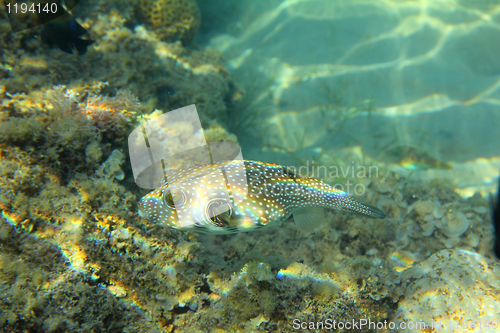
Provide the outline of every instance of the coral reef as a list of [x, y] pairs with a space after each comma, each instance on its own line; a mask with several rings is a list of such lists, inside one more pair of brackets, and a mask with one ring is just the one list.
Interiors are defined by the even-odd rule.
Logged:
[[147, 318], [138, 313], [135, 309], [124, 304], [105, 289], [91, 282], [83, 274], [75, 274], [73, 270], [68, 269], [67, 260], [57, 246], [48, 241], [24, 234], [13, 227], [2, 222], [0, 229], [0, 239], [2, 246], [0, 253], [0, 306], [1, 310], [0, 319], [0, 325], [3, 330], [11, 332], [28, 331], [61, 332], [66, 331], [79, 332], [102, 331], [120, 331], [125, 328], [131, 332], [162, 332], [150, 325]]
[[[81, 24], [89, 30], [90, 38], [97, 40], [88, 50], [84, 57], [73, 57], [57, 49], [50, 49], [28, 31], [11, 34], [6, 13], [1, 11], [0, 39], [4, 46], [0, 51], [0, 85], [5, 86], [5, 91], [10, 94], [23, 93], [50, 88], [57, 85], [65, 85], [68, 89], [77, 90], [92, 86], [99, 82], [107, 82], [102, 96], [96, 96], [97, 100], [88, 100], [90, 109], [95, 103], [102, 109], [96, 110], [96, 116], [100, 115], [99, 111], [105, 111], [107, 102], [105, 95], [112, 97], [119, 91], [129, 91], [141, 101], [141, 110], [133, 110], [146, 115], [156, 109], [165, 110], [173, 110], [187, 105], [196, 104], [204, 127], [208, 128], [212, 125], [224, 126], [228, 120], [237, 90], [222, 63], [220, 55], [213, 51], [196, 48], [184, 48], [180, 42], [166, 42], [159, 40], [155, 33], [142, 26], [130, 27], [129, 14], [119, 12], [112, 7], [124, 8], [123, 2], [113, 2], [105, 5], [111, 11], [103, 13], [99, 10], [91, 10], [83, 4], [79, 5], [80, 11], [87, 14]], [[100, 4], [95, 4], [96, 8], [100, 8]]]
[[[443, 250], [433, 255], [423, 262], [405, 271], [405, 278], [411, 280], [404, 293], [405, 297], [398, 305], [398, 309], [394, 321], [398, 327], [403, 321], [408, 328], [400, 331], [405, 332], [426, 331], [461, 332], [496, 332], [498, 328], [498, 318], [496, 314], [500, 311], [500, 304], [496, 295], [500, 287], [498, 276], [500, 272], [500, 265], [476, 253], [463, 250]], [[411, 324], [424, 323], [425, 327], [410, 329]]]
[[[301, 263], [294, 263], [280, 270], [274, 269], [267, 262], [260, 262], [247, 256], [248, 263], [244, 265], [238, 273], [224, 278], [224, 273], [211, 272], [207, 279], [210, 288], [213, 292], [211, 299], [215, 304], [213, 307], [216, 312], [210, 315], [218, 319], [218, 326], [238, 331], [266, 331], [270, 330], [285, 331], [290, 331], [292, 322], [297, 319], [303, 322], [314, 322], [323, 321], [327, 318], [338, 321], [349, 321], [368, 317], [374, 320], [383, 318], [388, 313], [383, 313], [382, 309], [392, 313], [390, 306], [379, 304], [375, 305], [374, 301], [361, 295], [358, 286], [348, 270], [339, 270], [334, 274], [319, 273]], [[356, 266], [356, 262], [345, 262], [348, 269]], [[201, 325], [193, 323], [196, 327]]]
[[[150, 225], [135, 214], [134, 201], [138, 198], [114, 177], [102, 177], [83, 170], [73, 176], [66, 187], [50, 175], [51, 168], [17, 147], [2, 147], [1, 171], [11, 167], [9, 177], [2, 179], [2, 212], [0, 236], [5, 246], [1, 249], [0, 275], [8, 302], [1, 303], [3, 325], [9, 329], [42, 327], [46, 330], [126, 329], [132, 331], [194, 332], [208, 329], [235, 332], [294, 331], [293, 323], [323, 322], [327, 319], [343, 322], [362, 319], [378, 322], [398, 317], [414, 305], [401, 300], [415, 289], [412, 284], [419, 271], [416, 267], [432, 267], [427, 258], [433, 253], [446, 248], [448, 236], [439, 227], [423, 235], [421, 220], [439, 217], [465, 215], [470, 226], [460, 236], [452, 235], [463, 247], [490, 255], [491, 241], [485, 199], [479, 196], [461, 200], [448, 183], [412, 183], [389, 172], [383, 172], [369, 183], [369, 198], [388, 212], [388, 218], [382, 222], [344, 213], [328, 213], [326, 225], [313, 234], [303, 235], [292, 222], [263, 231], [226, 236], [198, 235]], [[82, 163], [89, 156], [107, 156], [90, 143], [83, 148], [94, 153], [81, 156]], [[94, 303], [100, 301], [100, 306], [82, 316], [80, 309]], [[20, 251], [28, 258], [21, 264], [11, 258]], [[478, 244], [467, 243], [472, 232], [480, 237]], [[55, 301], [68, 302], [66, 307], [54, 309]], [[50, 255], [60, 258], [49, 263], [42, 262]], [[20, 178], [13, 184], [7, 180], [13, 174]], [[43, 203], [48, 203], [49, 210], [40, 210]], [[93, 163], [93, 171], [101, 167]], [[435, 274], [427, 268], [427, 276]]]
[[[0, 89], [0, 232], [1, 240], [0, 259], [1, 327], [9, 331], [42, 330], [50, 332], [65, 331], [119, 331], [154, 332], [171, 327], [177, 313], [182, 314], [185, 308], [196, 310], [205, 301], [198, 290], [205, 282], [192, 268], [206, 265], [193, 256], [200, 248], [194, 235], [158, 230], [148, 235], [156, 227], [142, 224], [136, 217], [136, 203], [141, 194], [126, 175], [130, 173], [118, 151], [126, 151], [126, 136], [142, 116], [146, 117], [154, 105], [172, 109], [178, 104], [197, 102], [202, 112], [201, 119], [208, 128], [206, 135], [208, 140], [237, 142], [236, 137], [227, 132], [215, 119], [227, 109], [224, 95], [230, 92], [230, 82], [226, 72], [218, 63], [217, 55], [202, 51], [187, 52], [179, 43], [170, 44], [158, 41], [144, 29], [135, 33], [125, 27], [117, 12], [99, 17], [93, 32], [101, 32], [99, 49], [93, 49], [83, 58], [72, 58], [44, 46], [22, 34], [12, 35], [2, 19], [2, 36], [6, 47], [2, 49], [2, 70]], [[138, 49], [142, 57], [149, 52], [150, 62], [139, 61], [145, 69], [153, 64], [152, 75], [143, 77], [134, 84], [123, 76], [123, 61], [136, 61], [134, 54]], [[171, 79], [172, 86], [180, 85], [185, 90], [170, 99], [158, 101], [163, 93], [154, 77]], [[131, 38], [125, 52], [117, 56], [117, 48], [127, 38]], [[126, 86], [134, 90], [146, 101], [140, 104], [131, 91], [119, 88]], [[196, 91], [195, 85], [185, 80], [198, 81], [204, 88]], [[136, 75], [137, 68], [131, 68], [127, 75]], [[153, 289], [158, 297], [151, 299], [148, 295]], [[31, 46], [20, 47], [28, 39]], [[216, 85], [222, 92], [213, 92]], [[82, 61], [90, 71], [83, 70]], [[95, 311], [81, 311], [90, 307]]]
[[[113, 150], [107, 160], [100, 166], [96, 172], [101, 176], [112, 177], [118, 180], [123, 180], [125, 176], [124, 172], [122, 171], [121, 166], [123, 164], [125, 155], [119, 150]], [[87, 149], [86, 152], [87, 154]]]
[[[403, 302], [403, 296], [412, 293], [413, 269], [437, 252], [452, 247], [491, 257], [492, 235], [486, 200], [478, 194], [466, 199], [459, 196], [450, 182], [437, 180], [430, 182], [407, 179], [380, 167], [377, 174], [361, 181], [367, 187], [366, 200], [375, 203], [388, 214], [386, 220], [372, 220], [352, 214], [329, 212], [324, 225], [314, 233], [305, 236], [294, 223], [285, 222], [280, 226], [262, 231], [224, 236], [202, 235], [159, 227], [139, 218], [136, 212], [136, 202], [143, 195], [132, 182], [130, 169], [121, 163], [124, 157], [118, 151], [126, 152], [125, 135], [140, 118], [131, 109], [144, 107], [128, 94], [118, 92], [112, 97], [103, 95], [106, 86], [98, 85], [74, 88], [59, 86], [26, 94], [11, 94], [1, 88], [0, 153], [0, 261], [1, 323], [7, 330], [38, 329], [55, 332], [60, 331], [116, 330], [164, 332], [192, 332], [206, 329], [241, 332], [276, 331], [294, 331], [294, 323], [322, 322], [327, 319], [342, 322], [363, 319], [380, 322], [394, 318], [405, 320], [401, 313], [415, 304]], [[235, 142], [236, 138], [215, 123], [204, 132], [207, 141]], [[164, 139], [174, 143], [185, 133], [192, 133], [191, 124], [179, 120], [175, 133], [163, 133]], [[112, 122], [88, 112], [88, 99], [107, 105], [98, 109], [95, 103], [89, 111], [105, 109]], [[347, 155], [329, 158], [348, 160]], [[89, 307], [94, 310], [82, 313], [81, 309]], [[109, 105], [123, 105], [113, 109]]]
[[168, 41], [174, 41], [179, 40], [185, 42], [191, 41], [198, 30], [200, 26], [200, 14], [198, 6], [195, 0], [136, 0], [136, 9], [140, 16], [144, 18], [146, 22], [150, 25], [161, 40]]
[[[82, 22], [96, 40], [85, 56], [69, 55], [48, 47], [25, 31], [12, 35], [5, 12], [0, 12], [0, 187], [0, 326], [5, 331], [88, 332], [92, 331], [127, 332], [239, 332], [296, 331], [294, 321], [315, 323], [312, 330], [322, 329], [316, 323], [329, 319], [340, 322], [364, 319], [380, 322], [394, 318], [401, 322], [415, 318], [432, 323], [444, 308], [463, 318], [485, 319], [486, 315], [458, 306], [450, 296], [458, 284], [467, 292], [466, 301], [481, 301], [495, 309], [493, 290], [498, 289], [497, 266], [487, 262], [492, 246], [492, 233], [487, 200], [478, 194], [464, 200], [451, 183], [437, 179], [432, 181], [401, 177], [373, 161], [368, 161], [380, 168], [375, 176], [358, 180], [366, 188], [365, 199], [388, 213], [386, 220], [371, 220], [351, 214], [328, 212], [324, 223], [318, 231], [305, 236], [290, 220], [268, 230], [224, 236], [202, 235], [162, 228], [137, 216], [137, 200], [146, 193], [134, 184], [127, 154], [127, 134], [141, 122], [163, 112], [196, 103], [204, 130], [192, 135], [192, 124], [182, 120], [175, 124], [175, 132], [156, 132], [158, 142], [165, 142], [166, 154], [203, 135], [207, 142], [239, 142], [225, 127], [240, 96], [216, 52], [182, 46], [181, 41], [167, 42], [168, 38], [190, 41], [198, 23], [177, 13], [179, 1], [150, 1], [147, 10], [155, 22], [166, 22], [170, 11], [177, 16], [171, 36], [162, 41], [148, 26], [133, 26], [134, 15], [124, 1], [91, 0], [90, 7], [81, 5]], [[337, 155], [321, 151], [324, 164], [347, 166], [356, 160], [351, 153]], [[429, 301], [432, 288], [441, 288], [447, 292]], [[433, 265], [442, 265], [441, 271], [434, 271]], [[325, 180], [334, 183], [340, 179], [331, 177]]]
[[[8, 330], [36, 329], [51, 332], [63, 331], [120, 330], [124, 327], [135, 332], [158, 331], [171, 320], [172, 314], [164, 314], [160, 296], [151, 302], [147, 294], [151, 289], [176, 301], [170, 312], [188, 305], [195, 310], [202, 301], [194, 287], [203, 284], [201, 277], [189, 268], [198, 260], [192, 255], [200, 249], [193, 236], [161, 230], [152, 235], [147, 235], [154, 226], [142, 225], [135, 214], [138, 196], [135, 185], [125, 179], [121, 165], [125, 156], [117, 148], [123, 149], [125, 130], [136, 118], [120, 102], [127, 94], [117, 93], [115, 97], [100, 97], [87, 90], [71, 90], [62, 86], [42, 91], [12, 95], [1, 89], [0, 182], [0, 236], [2, 245], [0, 251], [0, 282], [2, 297], [0, 302], [2, 327]], [[88, 99], [104, 101], [109, 105], [120, 104], [119, 113], [107, 112], [113, 121], [93, 117], [88, 108]], [[220, 140], [225, 133], [230, 141], [235, 138], [216, 127], [211, 129]], [[161, 323], [153, 327], [147, 321], [147, 312]], [[142, 315], [129, 304], [138, 302]], [[115, 137], [114, 144], [105, 143], [104, 138]], [[135, 98], [124, 98], [137, 106]], [[81, 311], [90, 306], [96, 311]], [[194, 296], [190, 298], [185, 290], [190, 290]], [[118, 299], [126, 299], [129, 305], [122, 303]], [[99, 302], [99, 306], [92, 306], [92, 302]], [[103, 156], [110, 156], [103, 163]], [[158, 286], [158, 279], [165, 282]], [[91, 111], [97, 110], [94, 103]]]

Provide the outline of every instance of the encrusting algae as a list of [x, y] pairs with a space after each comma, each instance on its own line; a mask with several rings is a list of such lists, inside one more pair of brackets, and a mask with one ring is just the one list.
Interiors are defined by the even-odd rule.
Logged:
[[[368, 200], [388, 213], [383, 223], [355, 215], [329, 212], [320, 230], [307, 236], [299, 232], [295, 223], [283, 223], [282, 227], [232, 235], [228, 238], [202, 238], [196, 234], [163, 228], [138, 217], [136, 202], [141, 195], [115, 177], [103, 177], [96, 172], [111, 154], [110, 149], [90, 136], [84, 142], [72, 147], [78, 158], [74, 173], [61, 173], [57, 162], [66, 155], [58, 154], [45, 159], [28, 149], [16, 147], [16, 137], [6, 136], [2, 140], [2, 213], [0, 233], [3, 243], [0, 272], [5, 294], [11, 302], [1, 301], [2, 313], [0, 319], [4, 327], [41, 327], [48, 331], [67, 330], [75, 331], [116, 329], [190, 332], [207, 328], [235, 331], [293, 331], [293, 321], [316, 322], [328, 319], [349, 321], [353, 318], [368, 318], [373, 321], [387, 320], [396, 314], [398, 301], [406, 293], [408, 280], [401, 277], [408, 269], [400, 271], [404, 257], [393, 253], [414, 252], [418, 263], [440, 249], [445, 249], [450, 239], [471, 250], [486, 254], [491, 245], [488, 215], [485, 200], [477, 196], [463, 200], [445, 183], [407, 185], [405, 178], [394, 178], [393, 173], [381, 173], [380, 179], [371, 179]], [[461, 236], [449, 238], [436, 227], [431, 233], [420, 227], [422, 221], [453, 215], [454, 211], [467, 217], [470, 226]], [[27, 257], [22, 263], [13, 259], [20, 250]], [[58, 145], [58, 137], [48, 136], [47, 144]], [[92, 128], [92, 121], [82, 112], [79, 117]], [[25, 228], [24, 220], [32, 221], [32, 228]], [[81, 309], [94, 308], [83, 316]], [[16, 103], [11, 103], [12, 113], [17, 109]], [[47, 133], [40, 131], [40, 138], [46, 137]], [[446, 207], [453, 203], [453, 213]], [[469, 242], [476, 235], [479, 242]]]
[[200, 26], [200, 15], [198, 6], [195, 0], [136, 0], [136, 8], [139, 13], [153, 29], [161, 40], [170, 41], [180, 40], [184, 42], [190, 42], [193, 38]]

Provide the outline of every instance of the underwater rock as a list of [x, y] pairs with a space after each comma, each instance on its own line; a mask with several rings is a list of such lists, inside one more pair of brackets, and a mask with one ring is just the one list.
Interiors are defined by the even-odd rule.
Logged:
[[[68, 89], [61, 89], [61, 95], [67, 94], [75, 99], [70, 102], [75, 103], [100, 130], [118, 132], [134, 121], [140, 113], [148, 115], [153, 109], [168, 110], [183, 105], [197, 104], [203, 127], [207, 128], [214, 124], [226, 126], [225, 122], [233, 109], [236, 89], [219, 53], [209, 49], [184, 47], [181, 42], [161, 41], [151, 25], [137, 25], [131, 28], [132, 14], [134, 6], [127, 2], [112, 0], [95, 6], [83, 4], [77, 8], [85, 9], [86, 15], [79, 16], [92, 27], [90, 36], [97, 41], [84, 57], [71, 57], [58, 50], [47, 50], [40, 40], [19, 34], [13, 38], [6, 14], [0, 10], [0, 44], [5, 46], [6, 54], [14, 54], [21, 49], [21, 39], [29, 39], [31, 52], [23, 52], [18, 56], [3, 57], [0, 66], [0, 99], [10, 103], [22, 93], [31, 94], [40, 90], [44, 91], [58, 85], [65, 84]], [[194, 0], [162, 1], [165, 6], [170, 6], [178, 16], [188, 15], [187, 11], [179, 13], [179, 9], [188, 8], [189, 2], [196, 6]], [[24, 132], [30, 133], [29, 128], [36, 135], [44, 128], [29, 118], [20, 118], [18, 122], [26, 124]], [[41, 104], [25, 105], [27, 110]], [[96, 82], [100, 83], [98, 89], [92, 89]], [[50, 54], [38, 54], [43, 51]], [[135, 96], [141, 101], [139, 105]]]
[[452, 238], [458, 237], [465, 233], [469, 227], [469, 223], [467, 217], [462, 212], [458, 211], [454, 211], [452, 212], [447, 212], [443, 217], [436, 225], [447, 237]]
[[408, 214], [414, 211], [418, 213], [418, 222], [423, 231], [423, 236], [428, 236], [432, 235], [434, 228], [438, 228], [447, 238], [455, 238], [459, 237], [467, 231], [469, 227], [469, 222], [467, 216], [462, 212], [458, 210], [460, 208], [455, 204], [446, 204], [442, 206], [439, 203], [428, 200], [424, 201], [418, 201], [408, 207]]
[[438, 209], [439, 205], [431, 201], [418, 201], [411, 205], [408, 209], [408, 214], [414, 210], [415, 210], [419, 216], [418, 222], [422, 230], [422, 236], [431, 236], [434, 231], [436, 222], [434, 218], [433, 212]]
[[113, 177], [118, 180], [124, 180], [124, 173], [121, 169], [121, 165], [123, 164], [125, 155], [119, 150], [114, 149], [108, 159], [102, 164], [96, 172], [99, 176]]
[[432, 156], [427, 152], [420, 149], [416, 147], [408, 145], [399, 145], [395, 147], [386, 151], [384, 155], [387, 161], [397, 163], [407, 169], [415, 171], [418, 170], [425, 170], [433, 168], [440, 169], [450, 169], [453, 167], [449, 164], [438, 160]]
[[107, 286], [110, 293], [118, 298], [122, 298], [127, 296], [127, 291], [123, 288], [119, 286], [113, 285]]
[[159, 37], [165, 41], [173, 41], [180, 40], [184, 42], [190, 42], [200, 27], [200, 14], [198, 6], [195, 0], [138, 0], [137, 5], [137, 9], [139, 13], [153, 28]]
[[179, 303], [174, 299], [165, 294], [157, 294], [156, 296], [155, 294], [155, 299], [160, 302], [163, 309], [167, 311], [170, 311]]
[[281, 269], [276, 276], [277, 279], [283, 281], [291, 290], [307, 288], [307, 287], [312, 286], [312, 291], [324, 298], [337, 298], [341, 294], [343, 286], [338, 282], [336, 282], [327, 275], [318, 273], [304, 265], [299, 263], [293, 263], [285, 269]]
[[[87, 116], [87, 118], [93, 121], [101, 128], [110, 128], [123, 126], [125, 122], [130, 122], [134, 116], [139, 107], [138, 99], [129, 90], [118, 90], [114, 97], [92, 94], [86, 99], [85, 103], [80, 103], [79, 106]], [[68, 89], [66, 94], [71, 94], [72, 90]], [[102, 83], [103, 87], [105, 87], [107, 83]], [[77, 92], [73, 92], [74, 95]]]
[[408, 208], [408, 213], [409, 213], [414, 210], [418, 213], [420, 217], [424, 217], [429, 214], [433, 212], [433, 211], [437, 205], [438, 204], [431, 202], [433, 201], [417, 201], [409, 207]]
[[238, 141], [236, 135], [230, 133], [222, 127], [218, 125], [214, 124], [209, 128], [204, 130], [204, 135], [207, 142], [231, 142], [237, 144], [238, 144]]
[[396, 328], [400, 323], [413, 324], [424, 322], [427, 328], [398, 330], [398, 332], [432, 331], [447, 332], [497, 332], [498, 314], [500, 310], [500, 304], [494, 291], [500, 289], [500, 265], [476, 253], [462, 250], [442, 250], [416, 266], [405, 271], [406, 279], [416, 279], [407, 286], [404, 299], [399, 302], [396, 315], [392, 321], [396, 323]]
[[94, 141], [92, 142], [86, 146], [85, 150], [86, 160], [89, 163], [94, 163], [99, 162], [103, 154], [101, 145], [98, 141]]

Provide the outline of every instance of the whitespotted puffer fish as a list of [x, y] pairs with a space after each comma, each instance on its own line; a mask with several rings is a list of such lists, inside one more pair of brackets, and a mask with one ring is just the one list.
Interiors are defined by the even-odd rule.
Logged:
[[323, 208], [340, 210], [358, 213], [373, 218], [385, 218], [385, 213], [375, 207], [365, 203], [351, 195], [314, 178], [299, 177], [290, 169], [279, 165], [250, 161], [229, 161], [194, 167], [183, 170], [170, 171], [157, 189], [144, 196], [139, 203], [139, 215], [156, 224], [183, 230], [193, 230], [199, 232], [215, 234], [224, 234], [242, 232], [280, 224], [292, 215], [299, 228], [306, 232], [313, 231], [323, 220]]

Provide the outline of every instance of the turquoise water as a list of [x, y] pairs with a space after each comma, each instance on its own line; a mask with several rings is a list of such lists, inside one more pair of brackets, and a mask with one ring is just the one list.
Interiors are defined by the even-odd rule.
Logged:
[[[495, 237], [491, 214], [500, 166], [498, 143], [500, 6], [495, 1], [431, 0], [344, 1], [338, 0], [213, 0], [55, 1], [4, 1], [0, 17], [0, 326], [4, 332], [293, 332], [298, 331], [373, 332], [495, 332], [498, 325], [499, 266], [493, 249]], [[285, 221], [270, 216], [290, 216], [291, 196], [258, 198], [249, 208], [236, 210], [202, 196], [214, 188], [189, 173], [189, 167], [235, 159], [272, 163], [271, 169], [285, 172], [276, 183], [301, 184], [299, 178], [311, 177], [335, 187], [386, 213], [384, 220], [335, 210], [325, 210], [324, 214], [305, 215], [313, 227], [301, 226], [299, 213]], [[196, 223], [229, 227], [235, 234], [199, 234], [182, 220], [183, 214], [206, 216]], [[137, 202], [157, 187], [162, 178], [164, 191], [147, 197], [151, 206], [173, 208], [153, 218]], [[179, 176], [188, 172], [204, 191], [175, 192]], [[228, 174], [228, 168], [221, 181], [243, 180], [227, 190], [231, 200], [247, 190], [244, 176]], [[276, 210], [272, 215], [259, 210], [259, 202]], [[189, 210], [180, 210], [181, 201], [194, 202]]]

